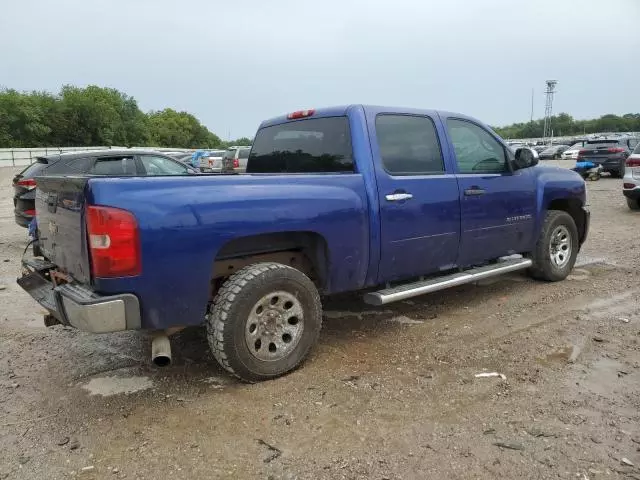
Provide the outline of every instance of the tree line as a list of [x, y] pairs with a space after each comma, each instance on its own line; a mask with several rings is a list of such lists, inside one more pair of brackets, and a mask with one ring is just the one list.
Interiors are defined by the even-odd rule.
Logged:
[[56, 94], [45, 92], [21, 92], [11, 89], [0, 89], [0, 148], [14, 147], [75, 146], [144, 146], [187, 148], [222, 148], [228, 144], [250, 144], [251, 140], [244, 138], [231, 142], [224, 142], [216, 135], [210, 131], [194, 116], [186, 112], [179, 112], [169, 108], [160, 111], [142, 112], [134, 98], [115, 89], [92, 86], [84, 88], [66, 85]]
[[[621, 116], [610, 114], [604, 115], [596, 119], [577, 120], [567, 113], [561, 113], [551, 117], [551, 125], [554, 136], [578, 136], [591, 133], [614, 132], [640, 132], [640, 113], [629, 113]], [[544, 119], [539, 119], [534, 121], [525, 123], [515, 123], [511, 125], [502, 127], [494, 127], [494, 129], [501, 137], [506, 139], [529, 138], [536, 138], [543, 137], [544, 125]]]

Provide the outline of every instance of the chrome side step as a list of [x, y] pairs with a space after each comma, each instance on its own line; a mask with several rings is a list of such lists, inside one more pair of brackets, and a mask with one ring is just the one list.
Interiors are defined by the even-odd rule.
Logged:
[[531, 259], [507, 257], [506, 259], [493, 264], [475, 268], [465, 271], [451, 274], [444, 276], [433, 278], [365, 294], [363, 299], [365, 303], [372, 305], [378, 306], [441, 290], [448, 288], [473, 282], [510, 272], [528, 268], [532, 265]]

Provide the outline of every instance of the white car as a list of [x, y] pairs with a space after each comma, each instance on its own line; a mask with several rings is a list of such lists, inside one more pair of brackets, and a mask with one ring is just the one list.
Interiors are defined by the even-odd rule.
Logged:
[[625, 163], [625, 173], [623, 179], [623, 194], [626, 198], [627, 203], [629, 208], [635, 211], [640, 210], [640, 142], [627, 158]]
[[577, 160], [579, 151], [584, 148], [582, 142], [573, 145], [563, 152], [561, 156], [561, 159], [566, 160]]
[[200, 172], [222, 172], [222, 160], [226, 150], [210, 150], [207, 155], [200, 157]]

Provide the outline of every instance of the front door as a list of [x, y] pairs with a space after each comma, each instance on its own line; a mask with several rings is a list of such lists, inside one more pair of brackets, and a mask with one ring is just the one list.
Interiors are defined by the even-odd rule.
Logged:
[[405, 115], [380, 113], [369, 121], [379, 197], [381, 226], [381, 255], [378, 276], [380, 282], [424, 275], [453, 267], [457, 256], [460, 231], [460, 212], [457, 182], [454, 174], [447, 174], [439, 140], [443, 128], [439, 120], [425, 115]]
[[502, 256], [527, 251], [531, 246], [534, 229], [535, 195], [535, 179], [531, 169], [513, 170], [510, 164], [510, 154], [502, 143], [483, 127], [467, 120], [452, 118], [448, 118], [446, 122], [449, 138], [456, 161], [458, 185], [461, 205], [461, 242], [458, 264], [464, 267]]

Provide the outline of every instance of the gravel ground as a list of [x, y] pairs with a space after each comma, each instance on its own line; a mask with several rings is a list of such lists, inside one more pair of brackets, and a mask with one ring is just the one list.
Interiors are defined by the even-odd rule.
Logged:
[[[606, 178], [588, 185], [592, 217], [591, 231], [574, 273], [566, 281], [554, 284], [536, 282], [520, 274], [429, 295], [376, 310], [365, 307], [355, 295], [329, 300], [320, 344], [302, 368], [284, 378], [256, 385], [244, 385], [227, 376], [214, 362], [200, 329], [184, 331], [173, 339], [174, 365], [161, 370], [151, 365], [149, 337], [139, 333], [89, 335], [63, 327], [43, 328], [41, 308], [15, 284], [27, 232], [13, 224], [10, 182], [13, 169], [2, 168], [0, 178], [0, 304], [0, 479], [151, 479], [162, 478], [187, 479], [468, 479], [519, 478], [640, 479], [640, 289], [638, 285], [640, 215], [629, 212], [620, 191], [622, 181]], [[475, 378], [479, 372], [499, 372], [507, 378]]]

